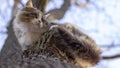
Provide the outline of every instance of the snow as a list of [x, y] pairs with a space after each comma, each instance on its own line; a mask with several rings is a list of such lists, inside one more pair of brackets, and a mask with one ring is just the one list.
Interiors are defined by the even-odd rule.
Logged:
[[[90, 3], [88, 3], [86, 8], [81, 8], [77, 6], [72, 3], [71, 2], [71, 6], [66, 13], [63, 19], [59, 20], [58, 21], [62, 23], [66, 23], [64, 22], [70, 23], [74, 25], [82, 31], [89, 35], [90, 36], [95, 40], [98, 45], [109, 45], [114, 43], [114, 45], [120, 45], [120, 30], [119, 32], [120, 26], [120, 0], [90, 0]], [[11, 12], [10, 8], [11, 9], [13, 4], [13, 0], [4, 0], [0, 0], [0, 5], [1, 3], [0, 10], [0, 41], [1, 41], [0, 46], [0, 50], [2, 49], [4, 42], [7, 37], [7, 30], [6, 28], [10, 19]], [[94, 68], [118, 68], [120, 67], [119, 62], [120, 64], [120, 59], [115, 59], [113, 60], [101, 60], [101, 62]], [[63, 2], [63, 0], [52, 0], [52, 2], [49, 2], [48, 6], [47, 7], [46, 11], [48, 11], [55, 8], [60, 8]], [[103, 49], [104, 53], [101, 55], [108, 55], [106, 56], [118, 54], [120, 51], [120, 47], [117, 48], [113, 48], [112, 50], [104, 51]], [[81, 2], [84, 2], [86, 0], [81, 0]], [[9, 2], [9, 6], [7, 3]], [[7, 2], [5, 1], [9, 1]]]

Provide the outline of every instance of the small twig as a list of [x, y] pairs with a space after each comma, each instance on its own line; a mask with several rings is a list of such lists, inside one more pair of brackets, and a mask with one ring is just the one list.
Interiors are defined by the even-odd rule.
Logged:
[[85, 8], [90, 1], [91, 0], [86, 0], [86, 2], [84, 3], [82, 3], [77, 0], [70, 0], [75, 3], [75, 5], [79, 6], [81, 8]]
[[23, 8], [24, 6], [24, 5], [21, 0], [20, 0], [20, 4]]
[[102, 58], [103, 60], [107, 60], [111, 59], [120, 58], [120, 54], [116, 54], [118, 55], [110, 56], [103, 56]]
[[100, 47], [105, 48], [111, 48], [116, 47], [120, 47], [120, 44], [113, 44], [109, 45], [100, 45]]

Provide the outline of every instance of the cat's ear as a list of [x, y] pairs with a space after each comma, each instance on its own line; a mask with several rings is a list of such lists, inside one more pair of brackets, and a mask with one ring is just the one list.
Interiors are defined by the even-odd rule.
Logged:
[[31, 0], [28, 0], [27, 4], [26, 2], [26, 7], [30, 7], [33, 8], [33, 4]]
[[43, 17], [46, 21], [48, 18], [48, 17], [52, 14], [48, 13], [46, 14], [44, 14]]

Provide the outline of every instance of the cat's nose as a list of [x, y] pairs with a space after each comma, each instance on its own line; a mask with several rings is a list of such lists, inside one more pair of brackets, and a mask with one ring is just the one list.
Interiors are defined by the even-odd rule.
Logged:
[[38, 20], [39, 23], [42, 23], [42, 20]]
[[38, 20], [39, 23], [41, 23], [41, 20]]
[[41, 20], [37, 20], [35, 24], [37, 24], [37, 25], [41, 23], [42, 21]]

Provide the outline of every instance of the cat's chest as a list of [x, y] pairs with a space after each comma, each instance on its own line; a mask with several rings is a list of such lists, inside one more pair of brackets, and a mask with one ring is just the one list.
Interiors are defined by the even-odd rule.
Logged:
[[22, 23], [24, 22], [20, 22], [16, 20], [14, 20], [13, 27], [15, 29], [17, 29], [21, 32], [26, 32], [27, 31], [27, 27]]
[[39, 40], [37, 39], [41, 36], [38, 34], [37, 34], [26, 32], [22, 32], [20, 33], [19, 34], [19, 39], [18, 37], [19, 42], [23, 45], [29, 45], [33, 43], [37, 40]]

